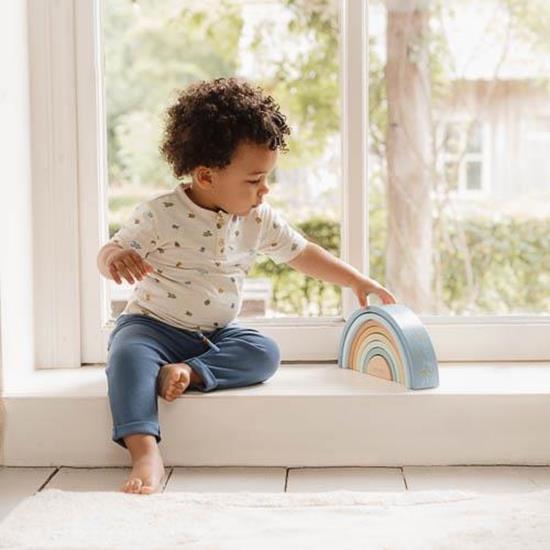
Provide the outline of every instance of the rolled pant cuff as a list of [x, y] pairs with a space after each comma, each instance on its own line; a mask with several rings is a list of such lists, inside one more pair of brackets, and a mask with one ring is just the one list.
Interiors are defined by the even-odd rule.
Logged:
[[203, 381], [202, 387], [195, 385], [189, 389], [195, 389], [199, 391], [206, 392], [214, 390], [217, 387], [218, 383], [215, 377], [210, 370], [203, 361], [195, 357], [185, 361], [185, 363], [191, 366], [201, 377]]
[[159, 424], [148, 421], [136, 421], [113, 427], [112, 440], [127, 449], [127, 447], [123, 439], [123, 437], [134, 434], [145, 434], [154, 435], [158, 444], [161, 440]]

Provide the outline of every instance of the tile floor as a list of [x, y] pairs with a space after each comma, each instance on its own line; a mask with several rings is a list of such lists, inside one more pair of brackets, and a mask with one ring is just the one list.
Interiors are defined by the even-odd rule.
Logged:
[[[406, 491], [440, 489], [458, 489], [497, 493], [508, 492], [522, 492], [541, 489], [550, 489], [550, 466], [462, 466], [422, 467], [326, 467], [310, 468], [258, 467], [167, 467], [163, 483], [164, 491], [232, 492], [236, 491], [261, 492], [305, 492], [338, 490], [373, 491]], [[116, 491], [127, 478], [130, 468], [94, 468], [50, 467], [36, 468], [0, 467], [0, 521], [24, 498], [46, 488], [54, 488], [73, 491]]]

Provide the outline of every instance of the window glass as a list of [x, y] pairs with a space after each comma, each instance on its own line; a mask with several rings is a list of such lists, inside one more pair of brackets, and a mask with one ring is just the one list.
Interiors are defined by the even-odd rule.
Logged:
[[550, 245], [550, 154], [550, 3], [539, 0], [485, 0], [457, 0], [409, 3], [369, 0], [369, 236], [371, 274], [418, 314], [466, 315], [546, 314], [550, 307]]
[[[101, 11], [107, 121], [109, 232], [111, 237], [139, 202], [173, 189], [178, 184], [158, 150], [162, 135], [164, 111], [174, 100], [176, 91], [195, 81], [227, 76], [242, 76], [259, 85], [279, 103], [293, 134], [287, 139], [289, 153], [280, 154], [277, 168], [271, 177], [270, 204], [279, 210], [294, 227], [336, 256], [340, 255], [340, 204], [341, 190], [339, 66], [339, 3], [334, 1], [298, 2], [291, 0], [228, 0], [212, 3], [181, 0], [102, 0]], [[309, 316], [335, 316], [341, 313], [341, 291], [339, 287], [305, 276], [284, 264], [276, 265], [265, 256], [259, 258], [244, 284], [244, 301], [240, 315], [262, 317]], [[120, 313], [132, 289], [132, 285], [111, 283], [113, 318]]]
[[477, 161], [468, 161], [466, 165], [467, 166], [466, 181], [466, 186], [468, 190], [477, 190], [481, 189], [481, 168], [482, 170], [481, 162]]

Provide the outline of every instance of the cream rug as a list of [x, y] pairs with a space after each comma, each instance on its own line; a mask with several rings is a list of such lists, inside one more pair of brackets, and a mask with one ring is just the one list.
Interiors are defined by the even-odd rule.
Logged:
[[401, 493], [338, 491], [311, 493], [206, 493], [180, 492], [146, 495], [132, 495], [119, 492], [75, 492], [47, 489], [22, 501], [0, 524], [0, 548], [143, 549], [169, 549], [174, 548], [224, 550], [362, 549], [407, 550], [448, 549], [548, 550], [550, 546], [550, 490], [489, 495], [462, 491], [414, 491]]

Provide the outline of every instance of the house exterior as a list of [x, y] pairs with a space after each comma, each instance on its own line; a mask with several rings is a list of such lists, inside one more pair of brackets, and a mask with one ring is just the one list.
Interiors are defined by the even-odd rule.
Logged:
[[[498, 0], [489, 0], [482, 3], [456, 3], [454, 13], [443, 12], [441, 19], [433, 18], [433, 31], [445, 37], [448, 50], [444, 69], [449, 92], [443, 102], [433, 102], [434, 144], [437, 180], [434, 184], [436, 194], [447, 192], [460, 212], [469, 213], [498, 212], [503, 215], [534, 217], [550, 216], [550, 159], [548, 152], [550, 136], [550, 42], [535, 47], [520, 35], [517, 20], [508, 33], [508, 15]], [[370, 9], [370, 32], [377, 55], [384, 61], [385, 51], [386, 6], [373, 4]]]

